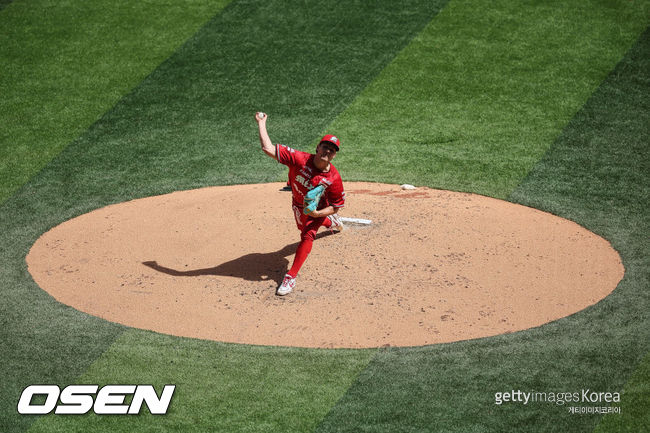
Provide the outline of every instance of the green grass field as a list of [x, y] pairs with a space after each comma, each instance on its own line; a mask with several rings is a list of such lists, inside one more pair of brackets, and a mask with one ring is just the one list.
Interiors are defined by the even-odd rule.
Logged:
[[[0, 305], [0, 432], [175, 431], [282, 432], [638, 432], [650, 425], [650, 212], [650, 56], [650, 1], [501, 1], [449, 0], [363, 1], [151, 0], [146, 2], [17, 0], [0, 2], [0, 289], [4, 297]], [[530, 206], [568, 218], [610, 241], [624, 261], [626, 276], [610, 296], [590, 308], [538, 328], [490, 338], [415, 348], [363, 350], [325, 350], [255, 347], [173, 337], [113, 324], [59, 304], [32, 281], [24, 261], [29, 248], [42, 233], [66, 220], [108, 204], [190, 188], [283, 180], [286, 172], [260, 152], [253, 115], [258, 109], [268, 112], [271, 139], [310, 151], [324, 131], [336, 132], [346, 144], [336, 163], [346, 180], [404, 183], [482, 194]], [[170, 410], [165, 416], [20, 416], [16, 409], [21, 390], [30, 384], [142, 383], [178, 385]], [[575, 392], [584, 389], [622, 393], [621, 415], [570, 414], [567, 406], [548, 403], [495, 405], [495, 393], [508, 391]]]

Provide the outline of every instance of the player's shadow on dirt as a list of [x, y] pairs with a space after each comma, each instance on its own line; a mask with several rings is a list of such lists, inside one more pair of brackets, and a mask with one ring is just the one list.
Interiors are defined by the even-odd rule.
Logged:
[[[159, 264], [155, 261], [144, 261], [142, 264], [159, 272], [174, 276], [191, 277], [215, 275], [216, 276], [228, 276], [241, 278], [250, 281], [260, 281], [273, 280], [279, 284], [281, 283], [289, 264], [287, 257], [295, 253], [299, 243], [297, 242], [286, 246], [279, 251], [267, 253], [251, 253], [230, 261], [226, 262], [214, 267], [200, 269], [186, 270], [179, 270], [166, 267]], [[328, 231], [319, 233], [316, 237], [317, 239], [333, 234]]]

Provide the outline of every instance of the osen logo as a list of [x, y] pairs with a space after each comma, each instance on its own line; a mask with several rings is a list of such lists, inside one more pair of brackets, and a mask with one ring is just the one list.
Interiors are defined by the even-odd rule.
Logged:
[[[25, 415], [43, 415], [53, 412], [58, 415], [75, 415], [86, 414], [92, 409], [95, 414], [104, 415], [135, 415], [139, 414], [143, 403], [147, 405], [151, 414], [159, 415], [167, 413], [176, 385], [165, 385], [159, 398], [153, 385], [107, 385], [99, 389], [99, 385], [69, 385], [62, 390], [56, 385], [30, 385], [23, 390], [17, 408], [19, 413]], [[126, 397], [133, 395], [130, 404], [125, 404]], [[40, 396], [38, 402], [34, 402], [34, 396]], [[41, 402], [44, 395], [45, 401]]]

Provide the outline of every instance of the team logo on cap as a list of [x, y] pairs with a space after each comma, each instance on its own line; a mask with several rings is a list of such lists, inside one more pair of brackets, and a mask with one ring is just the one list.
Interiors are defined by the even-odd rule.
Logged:
[[333, 136], [332, 135], [331, 140], [333, 143], [337, 143], [338, 142], [338, 138], [335, 136]]

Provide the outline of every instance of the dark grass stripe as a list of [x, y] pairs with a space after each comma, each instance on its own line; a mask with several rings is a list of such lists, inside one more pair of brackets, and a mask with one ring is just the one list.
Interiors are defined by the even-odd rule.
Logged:
[[[1, 256], [0, 285], [4, 298], [0, 308], [3, 346], [13, 350], [3, 352], [3, 363], [12, 367], [3, 370], [0, 412], [4, 431], [20, 431], [32, 421], [14, 413], [20, 387], [39, 382], [64, 384], [73, 381], [123, 329], [59, 305], [32, 283], [23, 259], [34, 240], [49, 228], [72, 217], [104, 205], [136, 197], [207, 185], [274, 180], [284, 177], [284, 170], [260, 152], [252, 113], [260, 108], [270, 113], [269, 126], [273, 139], [295, 145], [309, 144], [355, 96], [436, 13], [444, 2], [412, 0], [395, 9], [393, 2], [381, 2], [370, 8], [363, 1], [315, 2], [287, 2], [279, 1], [241, 1], [230, 5], [139, 86], [0, 207]], [[171, 363], [160, 375], [191, 375], [191, 358], [204, 356], [199, 352], [187, 351], [188, 361], [180, 372]], [[145, 355], [148, 345], [133, 344], [134, 356]], [[252, 351], [248, 363], [251, 369], [263, 368]], [[183, 412], [180, 426], [199, 415]], [[108, 359], [108, 368], [126, 363], [124, 359]], [[180, 349], [191, 343], [184, 339], [175, 339]], [[135, 332], [136, 338], [146, 339], [145, 333]], [[264, 423], [250, 427], [264, 429]]]
[[[646, 32], [574, 118], [539, 164], [511, 195], [511, 200], [568, 217], [609, 239], [622, 256], [626, 269], [625, 277], [613, 294], [596, 305], [567, 318], [527, 331], [491, 338], [423, 348], [380, 351], [358, 380], [319, 427], [318, 432], [404, 431], [489, 432], [517, 431], [526, 432], [589, 432], [596, 426], [601, 417], [571, 415], [566, 406], [549, 403], [495, 405], [495, 393], [514, 390], [552, 392], [574, 392], [584, 390], [619, 392], [650, 346], [650, 294], [647, 289], [650, 278], [649, 231], [649, 194], [650, 156], [647, 150], [649, 117], [650, 71], [650, 32]], [[632, 418], [620, 431], [633, 430], [640, 420]], [[634, 408], [637, 413], [646, 413], [648, 408]], [[617, 423], [608, 421], [606, 428], [616, 427]], [[647, 382], [641, 382], [636, 388], [647, 386]]]

